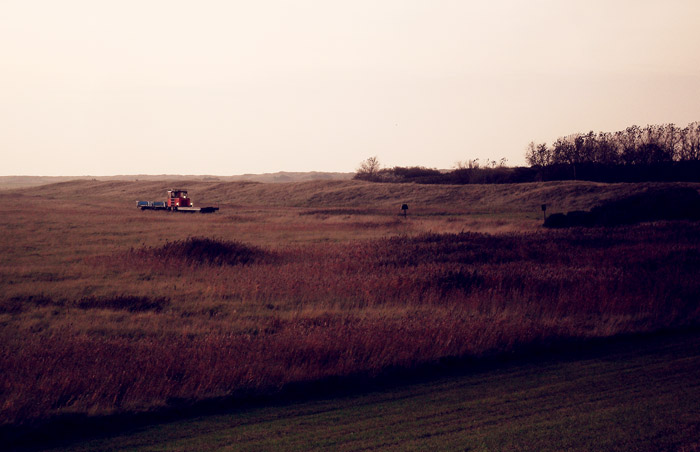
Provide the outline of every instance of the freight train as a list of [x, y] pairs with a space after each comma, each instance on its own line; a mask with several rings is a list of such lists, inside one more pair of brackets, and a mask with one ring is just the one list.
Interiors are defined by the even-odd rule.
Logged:
[[188, 212], [211, 213], [218, 211], [219, 207], [210, 206], [204, 207], [195, 207], [191, 199], [188, 195], [187, 190], [179, 189], [167, 190], [167, 196], [166, 201], [137, 201], [137, 208], [144, 210], [164, 210], [176, 212]]

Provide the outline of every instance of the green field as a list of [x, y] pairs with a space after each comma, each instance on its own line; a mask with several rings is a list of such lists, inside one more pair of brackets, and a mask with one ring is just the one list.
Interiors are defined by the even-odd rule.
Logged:
[[256, 451], [265, 450], [350, 450], [600, 451], [697, 451], [700, 445], [700, 334], [694, 333], [618, 340], [515, 362], [489, 363], [478, 369], [393, 387], [375, 387], [366, 392], [334, 398], [300, 401], [237, 409], [225, 414], [204, 416], [127, 432], [121, 435], [72, 444], [60, 450], [86, 451], [105, 450], [183, 451], [194, 450]]

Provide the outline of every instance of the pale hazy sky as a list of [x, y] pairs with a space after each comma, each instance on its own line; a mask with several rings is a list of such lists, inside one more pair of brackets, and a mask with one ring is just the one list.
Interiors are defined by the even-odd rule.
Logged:
[[620, 130], [630, 125], [674, 123], [681, 126], [700, 119], [700, 0], [249, 0], [245, 1], [201, 0], [0, 0], [0, 175], [235, 174], [286, 171], [354, 171], [366, 157], [377, 156], [383, 165], [451, 168], [458, 160], [507, 158], [510, 165], [524, 164], [525, 147], [531, 140], [548, 142], [573, 132]]

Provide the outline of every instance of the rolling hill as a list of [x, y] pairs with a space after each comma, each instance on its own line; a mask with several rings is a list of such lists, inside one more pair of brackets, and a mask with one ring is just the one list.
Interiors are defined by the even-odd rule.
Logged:
[[322, 180], [281, 183], [264, 183], [248, 181], [219, 181], [157, 179], [153, 180], [75, 180], [13, 190], [17, 195], [47, 197], [78, 202], [105, 202], [131, 207], [136, 200], [164, 200], [166, 190], [175, 186], [187, 189], [197, 205], [213, 203], [223, 206], [264, 206], [310, 208], [341, 208], [397, 210], [403, 202], [409, 205], [409, 213], [430, 212], [518, 212], [539, 213], [542, 204], [547, 204], [547, 213], [591, 209], [602, 202], [621, 198], [653, 187], [680, 186], [700, 189], [699, 183], [651, 183], [613, 184], [579, 181], [572, 181], [487, 185], [443, 185], [387, 184], [350, 180]]

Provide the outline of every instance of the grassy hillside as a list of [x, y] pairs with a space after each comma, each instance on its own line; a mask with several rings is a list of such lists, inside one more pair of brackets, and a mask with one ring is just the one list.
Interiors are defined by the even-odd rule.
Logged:
[[351, 207], [363, 209], [398, 210], [402, 203], [409, 203], [409, 211], [458, 213], [469, 212], [505, 212], [521, 214], [540, 213], [541, 203], [547, 203], [550, 211], [587, 210], [604, 201], [630, 195], [650, 187], [677, 186], [687, 186], [700, 189], [700, 184], [686, 183], [669, 184], [665, 183], [613, 184], [571, 181], [542, 183], [455, 186], [432, 186], [413, 184], [383, 184], [358, 181], [315, 181], [278, 184], [269, 184], [254, 182], [207, 182], [195, 180], [169, 181], [80, 181], [66, 182], [40, 187], [21, 190], [16, 193], [31, 196], [41, 196], [73, 202], [88, 201], [110, 202], [121, 207], [129, 207], [137, 199], [164, 199], [166, 190], [173, 187], [187, 188], [197, 204], [217, 203], [224, 206], [317, 207], [330, 208]]
[[[136, 199], [161, 199], [169, 186], [157, 181], [77, 181], [4, 192], [0, 275], [0, 423], [10, 429], [16, 425], [38, 425], [64, 415], [103, 415], [173, 408], [206, 399], [275, 394], [288, 385], [335, 377], [371, 378], [390, 369], [408, 369], [457, 357], [484, 357], [579, 340], [697, 325], [700, 317], [700, 225], [696, 222], [660, 222], [605, 229], [542, 230], [540, 204], [546, 202], [552, 211], [590, 208], [603, 199], [612, 199], [644, 189], [648, 184], [604, 184], [573, 182], [495, 186], [427, 186], [336, 181], [275, 184], [191, 181], [177, 185], [189, 189], [197, 205], [220, 203], [221, 212], [209, 215], [140, 211], [135, 206]], [[408, 217], [397, 216], [402, 202], [410, 204]]]
[[76, 180], [101, 181], [167, 181], [172, 184], [181, 181], [190, 181], [194, 180], [201, 181], [217, 182], [250, 181], [270, 183], [281, 183], [320, 180], [347, 180], [352, 178], [353, 173], [305, 172], [278, 172], [277, 173], [249, 174], [230, 176], [189, 175], [143, 175], [89, 176], [0, 176], [0, 190], [18, 189], [52, 184]]

